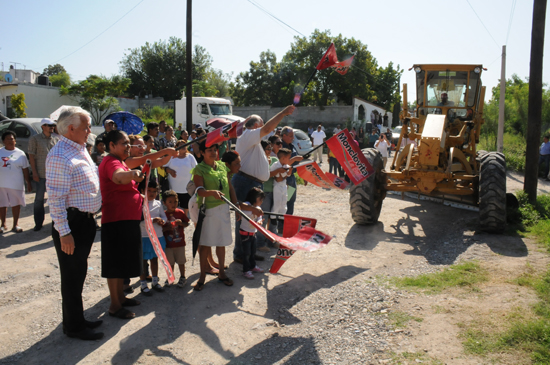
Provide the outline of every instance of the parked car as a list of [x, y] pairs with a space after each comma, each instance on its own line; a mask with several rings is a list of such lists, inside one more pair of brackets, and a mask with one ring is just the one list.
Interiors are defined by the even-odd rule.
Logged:
[[303, 131], [299, 129], [293, 129], [294, 133], [294, 139], [292, 143], [296, 148], [299, 155], [303, 155], [310, 151], [313, 148], [312, 143], [308, 135]]
[[[34, 135], [38, 134], [42, 132], [40, 125], [42, 118], [14, 118], [0, 121], [0, 137], [4, 132], [9, 130], [15, 132], [16, 136], [16, 147], [27, 153], [28, 149], [29, 138]], [[0, 139], [0, 147], [4, 147], [2, 142]]]

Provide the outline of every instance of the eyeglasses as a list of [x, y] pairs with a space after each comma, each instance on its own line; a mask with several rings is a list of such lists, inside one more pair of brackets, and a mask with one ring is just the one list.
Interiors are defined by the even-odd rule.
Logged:
[[265, 150], [270, 151], [273, 149], [271, 147], [267, 147], [266, 149], [265, 147]]
[[144, 145], [130, 145], [131, 147], [135, 147], [139, 149], [146, 149], [146, 146]]
[[280, 145], [284, 144], [280, 141], [277, 142], [275, 142], [275, 144]]
[[55, 128], [55, 125], [47, 125], [48, 128]]

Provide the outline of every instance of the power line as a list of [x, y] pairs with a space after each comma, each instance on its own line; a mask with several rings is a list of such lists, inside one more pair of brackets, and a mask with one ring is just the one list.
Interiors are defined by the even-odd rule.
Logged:
[[469, 0], [466, 0], [469, 5], [474, 13], [477, 17], [487, 32], [493, 40], [497, 46], [498, 47], [500, 48], [500, 46], [496, 41], [483, 22], [475, 10], [472, 5], [471, 5]]
[[305, 35], [300, 32], [283, 21], [274, 15], [262, 6], [256, 3], [252, 0], [248, 0], [251, 4], [255, 6], [260, 10], [266, 14], [273, 18], [277, 21], [289, 28], [295, 32], [303, 36], [303, 37], [307, 37]]
[[512, 2], [512, 6], [510, 15], [509, 22], [506, 39], [505, 45], [507, 45], [511, 28], [513, 17], [515, 10], [517, 0], [513, 0]]
[[80, 50], [98, 38], [115, 25], [121, 20], [125, 17], [131, 12], [145, 0], [141, 0], [140, 2], [133, 7], [121, 17], [95, 37], [71, 53], [56, 61], [54, 62], [56, 63], [60, 62], [62, 60], [67, 58]]

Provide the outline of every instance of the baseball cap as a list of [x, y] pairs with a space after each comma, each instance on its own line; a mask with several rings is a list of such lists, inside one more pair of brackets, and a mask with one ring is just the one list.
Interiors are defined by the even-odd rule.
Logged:
[[48, 118], [43, 118], [40, 123], [41, 127], [43, 125], [54, 125], [58, 124], [53, 120]]
[[111, 123], [116, 124], [113, 120], [109, 119], [105, 120], [104, 124], [106, 124]]

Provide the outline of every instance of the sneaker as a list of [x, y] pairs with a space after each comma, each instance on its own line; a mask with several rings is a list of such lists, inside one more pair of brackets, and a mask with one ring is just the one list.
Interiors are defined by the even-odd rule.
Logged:
[[269, 247], [265, 246], [258, 248], [258, 251], [269, 253], [270, 251]]
[[169, 280], [165, 280], [164, 285], [164, 287], [169, 287], [170, 285], [168, 281]]
[[254, 279], [254, 275], [253, 275], [252, 271], [246, 271], [248, 272], [244, 272], [243, 275], [246, 279], [250, 279], [250, 280]]
[[157, 284], [152, 284], [152, 289], [158, 292], [164, 292], [164, 288], [159, 284], [161, 283], [155, 283]]
[[185, 277], [181, 276], [177, 284], [177, 285], [179, 288], [183, 288], [187, 281]]
[[141, 286], [141, 293], [145, 296], [149, 297], [152, 296], [152, 292], [151, 291], [147, 286], [145, 287]]
[[256, 267], [252, 269], [252, 272], [257, 273], [263, 273], [264, 271], [264, 270], [257, 266], [254, 266]]

